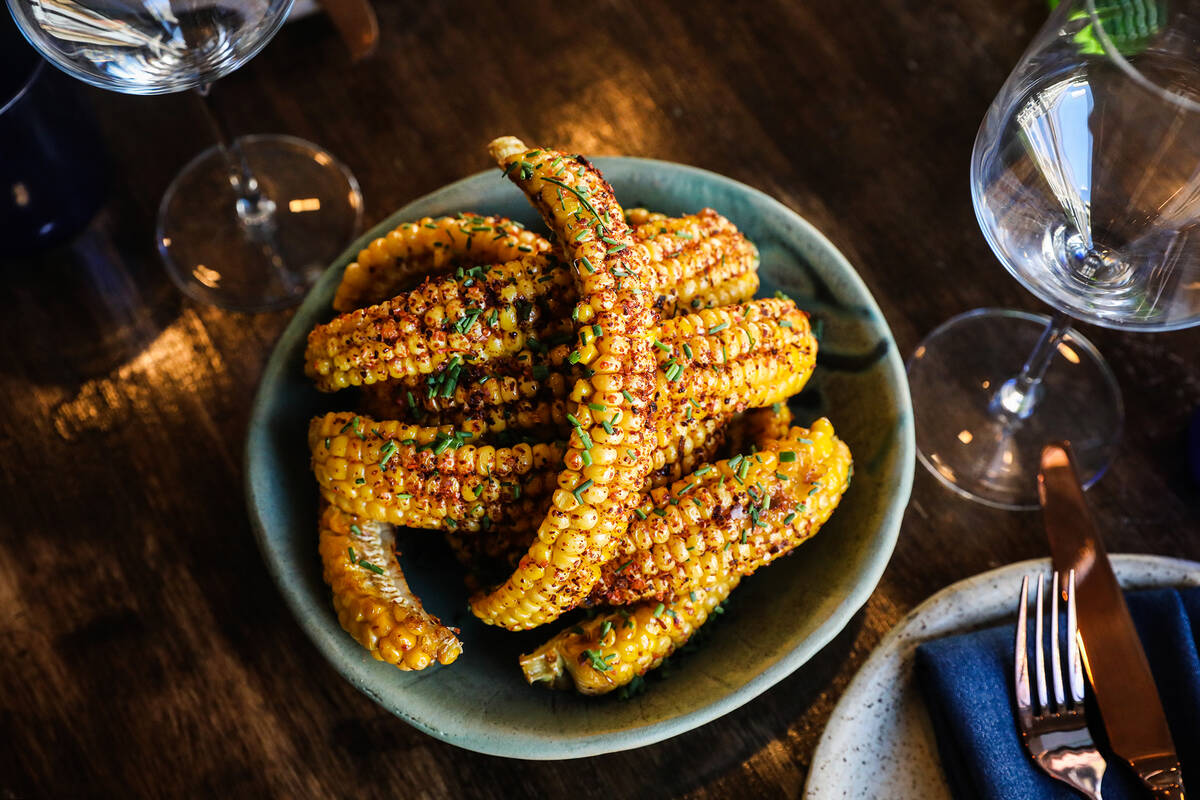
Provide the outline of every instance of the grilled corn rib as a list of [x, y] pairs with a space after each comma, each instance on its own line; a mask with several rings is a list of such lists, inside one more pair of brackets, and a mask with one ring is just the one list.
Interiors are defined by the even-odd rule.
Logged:
[[600, 337], [580, 344], [578, 362], [591, 372], [576, 383], [570, 398], [577, 404], [570, 421], [574, 428], [546, 517], [539, 528], [538, 537], [509, 580], [492, 592], [472, 597], [472, 610], [484, 621], [518, 631], [549, 622], [584, 599], [599, 578], [599, 566], [609, 559], [623, 538], [631, 512], [650, 468], [652, 411], [655, 367], [650, 334], [657, 321], [647, 280], [649, 269], [609, 185], [585, 159], [540, 149], [530, 149], [512, 136], [492, 141], [490, 153], [531, 200], [564, 247], [575, 276], [579, 299], [574, 317], [581, 331], [600, 327]]
[[[763, 446], [770, 440], [786, 435], [792, 416], [786, 405], [775, 408], [756, 409], [733, 417], [726, 425], [723, 418], [715, 424], [716, 429], [707, 439], [689, 446], [692, 452], [660, 480], [652, 474], [652, 485], [661, 485], [693, 471], [698, 464], [708, 461], [717, 450], [727, 447], [729, 441], [736, 442], [739, 450], [753, 443]], [[532, 543], [535, 532], [531, 527], [510, 523], [474, 533], [447, 532], [445, 537], [459, 561], [473, 574], [486, 574], [499, 565], [511, 571]], [[636, 523], [636, 518], [631, 518], [631, 523]]]
[[411, 592], [397, 561], [392, 526], [356, 517], [326, 505], [320, 516], [319, 547], [325, 580], [332, 590], [334, 609], [343, 628], [376, 658], [404, 670], [421, 670], [435, 662], [449, 665], [461, 653], [462, 647], [453, 630], [425, 611], [421, 603]]
[[[486, 362], [524, 348], [534, 358], [554, 339], [569, 339], [572, 331], [565, 312], [577, 299], [569, 270], [550, 256], [538, 252], [497, 266], [460, 267], [454, 276], [428, 278], [411, 291], [339, 317], [311, 331], [306, 352], [306, 372], [323, 391], [427, 374], [444, 360], [438, 358], [444, 348], [463, 358]], [[708, 208], [700, 213], [652, 225], [656, 235], [629, 248], [653, 262], [648, 276], [656, 296], [653, 302], [669, 315], [686, 305], [686, 309], [748, 300], [757, 288], [757, 250], [730, 222]]]
[[[681, 418], [696, 414], [730, 413], [781, 402], [804, 387], [814, 367], [817, 347], [807, 316], [789, 300], [770, 299], [711, 309], [663, 321], [653, 334], [658, 369], [656, 405]], [[585, 373], [575, 364], [581, 352], [565, 343], [483, 363], [463, 367], [452, 392], [445, 396], [428, 388], [440, 379], [437, 371], [419, 383], [408, 381], [391, 382], [371, 391], [368, 402], [375, 415], [425, 419], [424, 415], [451, 424], [474, 418], [485, 419], [494, 430], [526, 430], [551, 424], [569, 431], [566, 415], [572, 410], [565, 398], [572, 384]], [[596, 330], [582, 331], [585, 347], [595, 338]]]
[[403, 223], [385, 235], [372, 241], [345, 270], [333, 301], [334, 310], [345, 312], [384, 301], [429, 275], [439, 275], [459, 266], [465, 267], [510, 262], [529, 254], [550, 252], [551, 246], [543, 237], [524, 229], [519, 223], [500, 217], [460, 214], [453, 217], [423, 218], [414, 222]]
[[[474, 268], [468, 279], [426, 281], [415, 291], [338, 317], [327, 324], [315, 327], [309, 334], [305, 354], [305, 373], [324, 391], [430, 373], [442, 367], [452, 370], [467, 360], [483, 360], [521, 352], [538, 330], [565, 318], [569, 307], [562, 299], [562, 292], [569, 283], [569, 277], [562, 269], [552, 269], [555, 260], [545, 254], [536, 254], [503, 264]], [[453, 390], [453, 382], [444, 391]]]
[[665, 599], [705, 586], [725, 574], [748, 575], [812, 537], [834, 511], [848, 485], [852, 469], [850, 450], [835, 436], [830, 422], [822, 417], [808, 429], [796, 427], [754, 454], [737, 456], [702, 469], [668, 487], [653, 490], [638, 509], [619, 553], [605, 567], [588, 601], [595, 603], [622, 604], [649, 598]]
[[341, 412], [314, 418], [310, 424], [309, 437], [313, 471], [323, 498], [337, 508], [371, 520], [426, 529], [475, 531], [493, 524], [539, 517], [554, 486], [554, 468], [561, 460], [563, 448], [560, 443], [517, 444], [510, 447], [497, 447], [482, 443], [483, 426], [470, 430], [422, 427]]
[[573, 688], [584, 694], [595, 695], [609, 692], [656, 668], [703, 625], [737, 585], [742, 576], [733, 574], [716, 578], [708, 588], [695, 590], [668, 603], [652, 601], [604, 613], [561, 632], [537, 650], [520, 658], [520, 664], [528, 682], [548, 684], [552, 688]]

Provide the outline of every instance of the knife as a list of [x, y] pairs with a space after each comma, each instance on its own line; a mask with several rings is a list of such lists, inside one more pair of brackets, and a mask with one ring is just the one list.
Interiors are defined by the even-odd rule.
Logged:
[[1112, 751], [1129, 763], [1142, 782], [1159, 797], [1183, 800], [1185, 791], [1179, 761], [1153, 677], [1123, 596], [1086, 503], [1067, 442], [1049, 444], [1042, 450], [1039, 492], [1054, 568], [1064, 574], [1075, 569], [1078, 626], [1083, 646], [1084, 664], [1095, 694]]

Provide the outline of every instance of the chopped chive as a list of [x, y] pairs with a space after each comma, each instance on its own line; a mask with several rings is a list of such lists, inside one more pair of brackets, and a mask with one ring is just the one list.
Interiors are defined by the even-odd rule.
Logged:
[[653, 615], [656, 618], [661, 616], [666, 606], [662, 603], [660, 601], [657, 605]]
[[666, 510], [658, 507], [652, 508], [652, 513], [656, 514], [657, 516], [664, 517], [666, 516]]
[[593, 447], [593, 443], [588, 433], [581, 428], [576, 428], [578, 434], [585, 449], [589, 450]]
[[785, 517], [784, 522], [785, 525], [790, 525], [795, 519], [797, 515], [796, 512], [791, 512]]
[[577, 428], [581, 427], [581, 424], [577, 418], [573, 415], [568, 413], [566, 417], [569, 423], [573, 426]]
[[598, 403], [588, 403], [588, 408], [594, 411], [602, 411], [606, 410], [606, 406], [602, 404]]
[[782, 327], [788, 328], [792, 328], [792, 322], [789, 320], [781, 320], [778, 324]]
[[795, 441], [797, 441], [804, 444], [813, 444], [812, 440], [805, 438], [800, 438]]
[[729, 327], [729, 322], [725, 321], [709, 328], [708, 333], [711, 334], [719, 332]]
[[357, 563], [357, 558], [354, 550], [352, 546], [350, 546], [347, 548], [349, 559], [352, 565]]
[[577, 501], [582, 502], [580, 494], [593, 486], [593, 479], [587, 479], [573, 490], [572, 493]]
[[592, 329], [593, 333], [597, 339], [603, 337], [603, 330], [600, 324], [593, 324]]
[[635, 402], [631, 394], [626, 390], [622, 390], [622, 394], [626, 401], [630, 403]]
[[448, 517], [444, 517], [444, 522], [452, 529], [457, 529], [458, 525], [457, 521], [451, 517], [447, 516]]
[[776, 471], [775, 475], [779, 480], [784, 481], [790, 480], [786, 474]]
[[355, 481], [354, 481], [356, 485], [361, 485], [366, 483], [365, 479], [361, 477], [355, 479]]
[[605, 620], [602, 624], [599, 633], [599, 639], [603, 640], [612, 629], [613, 626], [611, 621]]
[[410, 499], [414, 496], [409, 493], [399, 493], [395, 496], [400, 499]]
[[617, 568], [615, 572], [619, 574], [633, 564], [633, 560], [631, 559], [622, 564]]
[[634, 513], [640, 518], [638, 519], [644, 520], [648, 518], [647, 514], [640, 509], [634, 509]]
[[779, 454], [779, 460], [782, 462], [794, 462], [796, 459], [796, 454], [791, 451], [784, 451]]
[[568, 362], [573, 365], [578, 363], [582, 357], [578, 350], [575, 350], [570, 353], [568, 357]]
[[671, 352], [673, 347], [667, 345], [655, 338], [652, 343], [654, 347], [664, 352]]
[[331, 441], [328, 437], [324, 439], [324, 447], [329, 450]]
[[371, 563], [361, 559], [358, 563], [359, 566], [379, 575], [384, 574], [384, 570], [381, 568]]
[[697, 598], [696, 593], [695, 591], [690, 591], [689, 593], [689, 597], [692, 603], [697, 602]]
[[602, 420], [601, 424], [605, 431], [609, 436], [613, 435], [614, 431], [612, 424], [609, 420]]
[[388, 441], [381, 450], [381, 460], [379, 464], [381, 468], [386, 466], [391, 457], [395, 454], [398, 448], [394, 441]]
[[363, 535], [361, 529], [355, 524], [351, 524], [348, 529], [354, 534], [359, 536]]
[[686, 358], [691, 359], [693, 358], [693, 354], [692, 350], [686, 342], [682, 344], [682, 348]]
[[693, 480], [677, 492], [678, 496], [682, 496], [692, 489], [697, 485], [697, 481]]
[[590, 273], [594, 273], [595, 269], [592, 265], [590, 261], [587, 257], [579, 257], [578, 261], [582, 262], [584, 266], [588, 271]]
[[590, 452], [584, 449], [581, 453], [581, 459], [585, 466], [590, 466], [593, 462]]

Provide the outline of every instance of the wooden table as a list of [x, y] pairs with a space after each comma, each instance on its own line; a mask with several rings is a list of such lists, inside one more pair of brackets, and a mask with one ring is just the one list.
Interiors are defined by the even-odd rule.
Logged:
[[[291, 313], [244, 316], [185, 302], [166, 279], [152, 247], [153, 214], [170, 177], [208, 141], [194, 97], [135, 98], [90, 90], [119, 183], [92, 230], [76, 246], [5, 266], [4, 314], [0, 314], [0, 531], [0, 795], [447, 796], [796, 796], [833, 703], [884, 632], [930, 593], [970, 574], [1046, 552], [1038, 514], [998, 512], [957, 499], [919, 468], [911, 503], [891, 565], [867, 607], [821, 656], [757, 700], [699, 730], [642, 750], [571, 762], [524, 763], [466, 753], [413, 730], [357, 692], [324, 662], [293, 620], [269, 579], [252, 537], [241, 492], [241, 450], [253, 391], [266, 358]], [[383, 37], [377, 57], [354, 65], [325, 18], [289, 24], [263, 53], [217, 87], [217, 99], [240, 131], [292, 133], [322, 144], [346, 161], [363, 184], [369, 224], [437, 186], [490, 166], [482, 145], [503, 132], [589, 154], [619, 153], [673, 160], [714, 170], [769, 192], [818, 225], [854, 263], [883, 308], [903, 352], [952, 314], [980, 306], [1040, 307], [995, 261], [974, 223], [966, 172], [975, 131], [991, 99], [1044, 15], [1042, 2], [908, 2], [606, 3], [592, 12], [573, 4], [427, 4], [378, 2]], [[1116, 372], [1127, 402], [1127, 433], [1112, 471], [1090, 494], [1112, 550], [1200, 558], [1200, 502], [1186, 472], [1182, 432], [1200, 397], [1200, 331], [1138, 336], [1088, 328]]]

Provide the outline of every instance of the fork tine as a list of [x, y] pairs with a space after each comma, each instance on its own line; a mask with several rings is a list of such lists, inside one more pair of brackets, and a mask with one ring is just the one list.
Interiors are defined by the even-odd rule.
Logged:
[[1059, 608], [1060, 574], [1056, 569], [1052, 578], [1053, 593], [1051, 605], [1051, 632], [1050, 639], [1053, 691], [1057, 710], [1065, 710], [1065, 705], [1062, 664], [1059, 635]]
[[1029, 579], [1027, 575], [1022, 578], [1019, 609], [1014, 648], [1014, 683], [1018, 718], [1024, 721], [1031, 713], [1030, 680], [1028, 664], [1027, 616]]
[[1039, 713], [1046, 713], [1048, 706], [1047, 688], [1045, 668], [1045, 654], [1043, 621], [1044, 611], [1043, 595], [1044, 575], [1039, 573], [1037, 582], [1036, 603], [1035, 636], [1036, 645], [1035, 660]]
[[1084, 680], [1077, 634], [1077, 625], [1075, 587], [1076, 582], [1075, 570], [1071, 569], [1068, 576], [1067, 597], [1067, 638], [1069, 681], [1072, 699], [1077, 703], [1082, 702], [1084, 698]]

